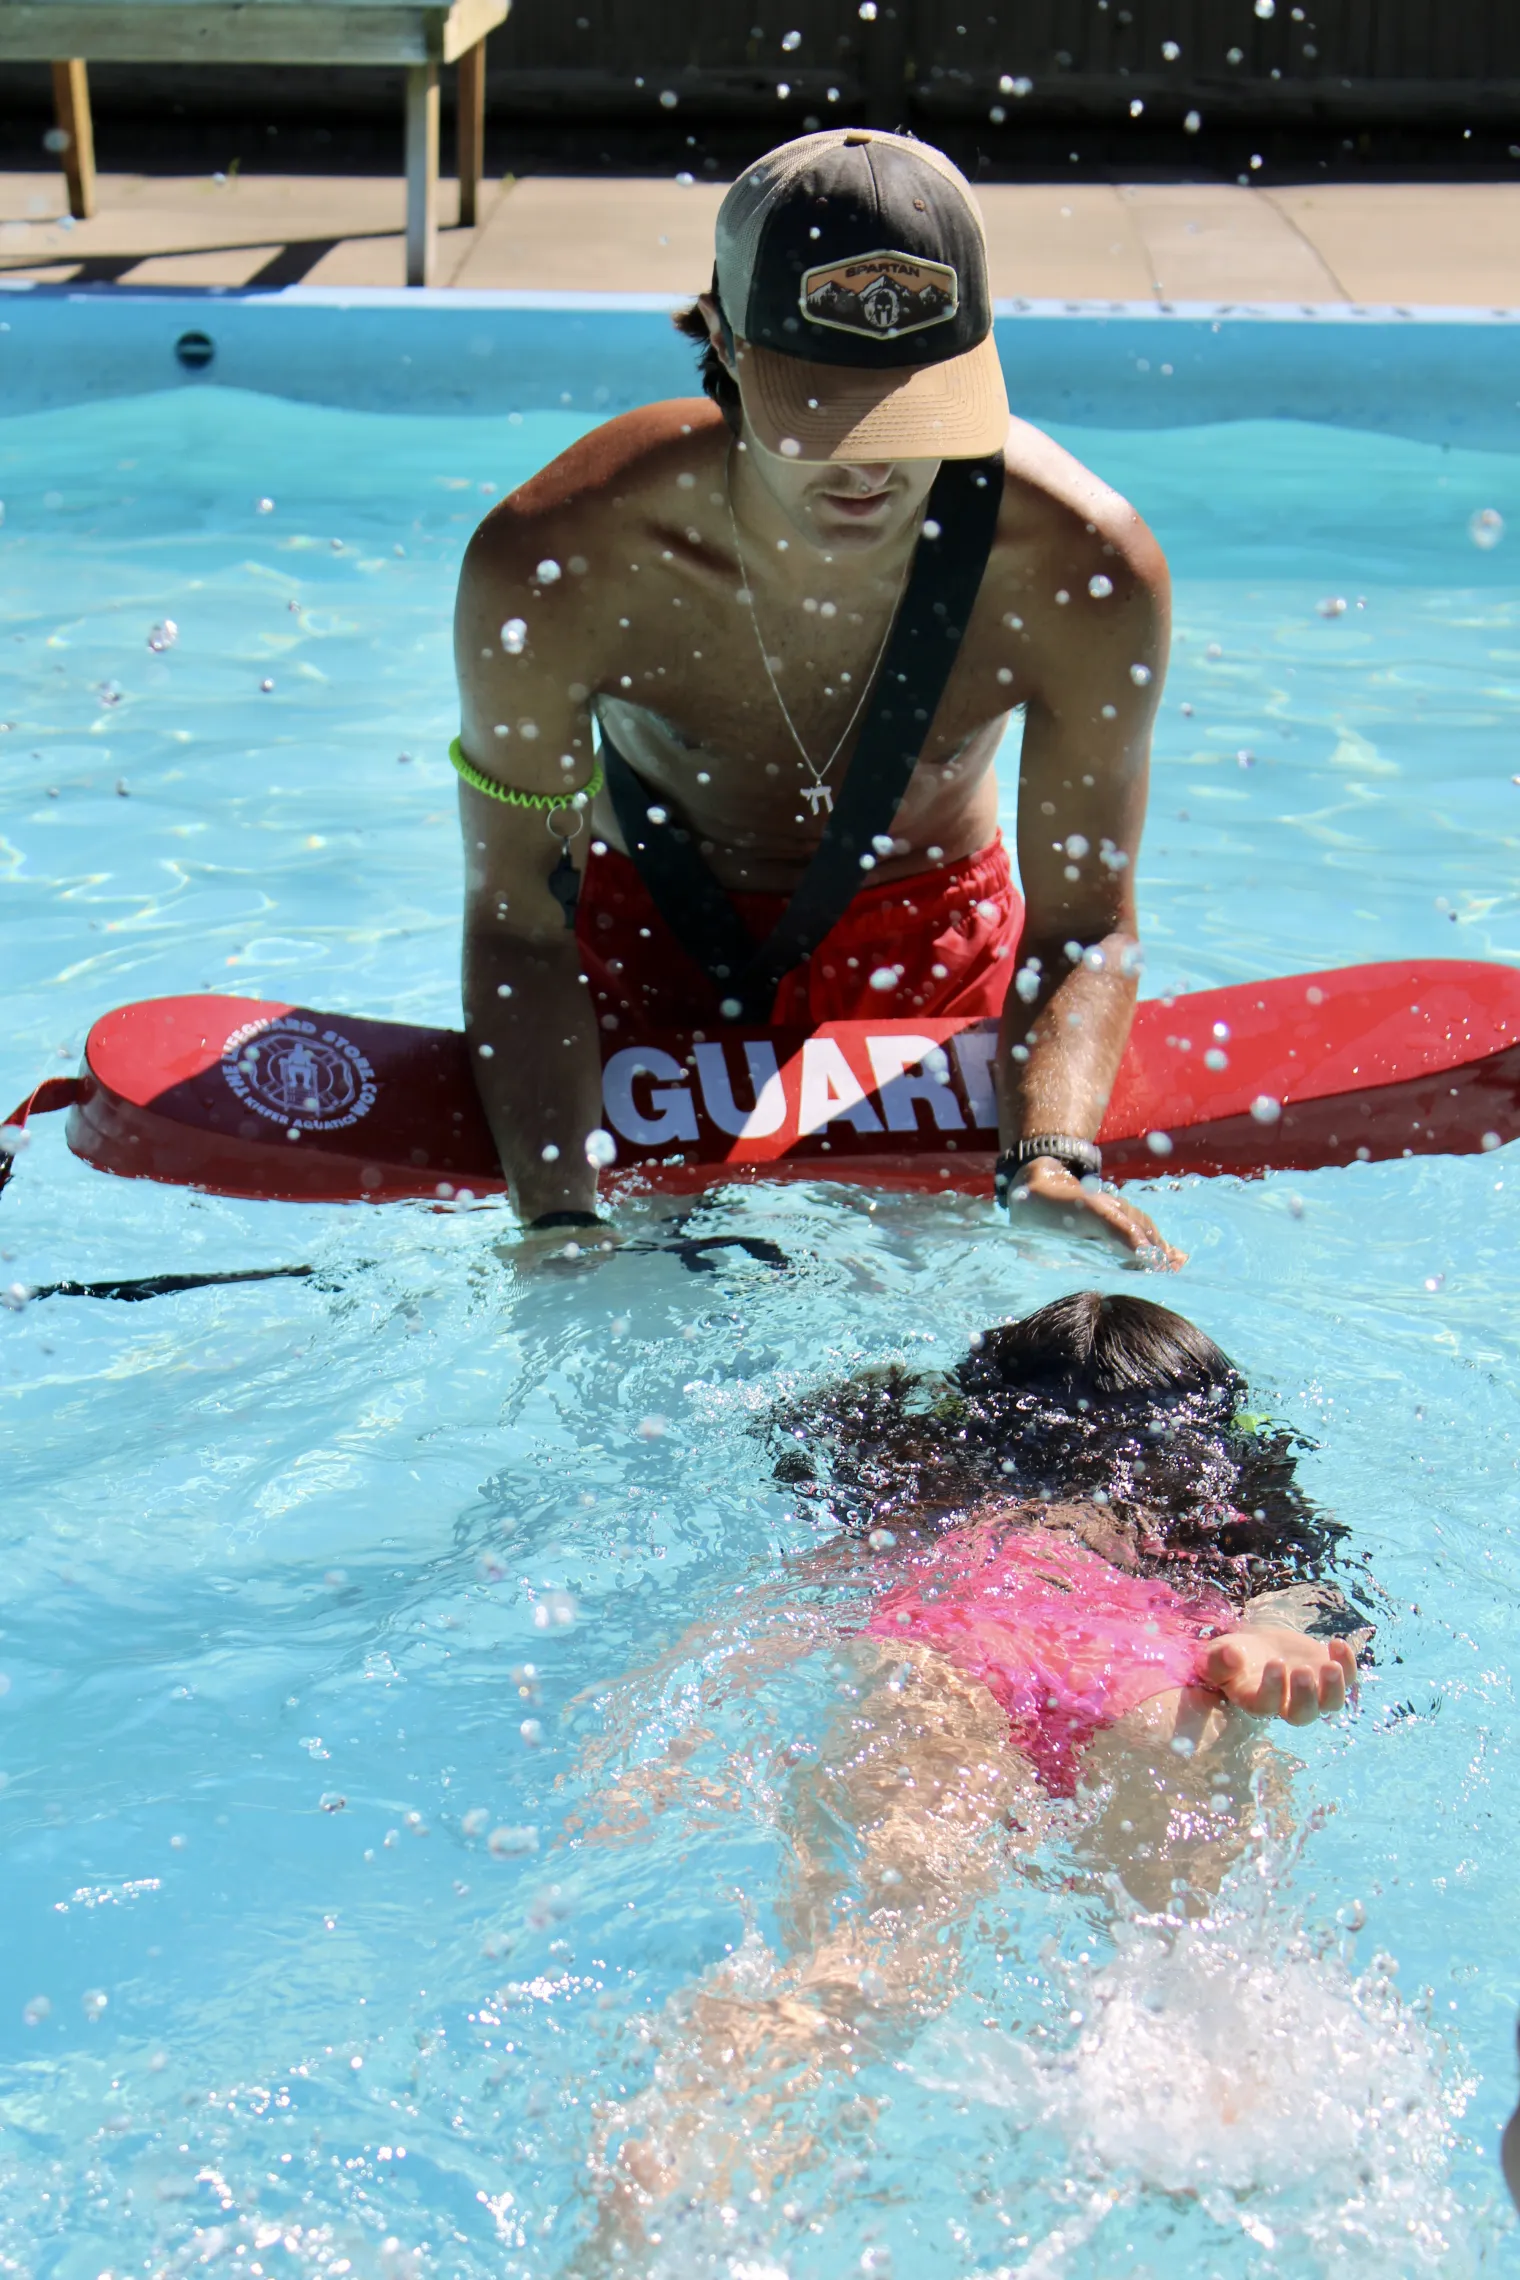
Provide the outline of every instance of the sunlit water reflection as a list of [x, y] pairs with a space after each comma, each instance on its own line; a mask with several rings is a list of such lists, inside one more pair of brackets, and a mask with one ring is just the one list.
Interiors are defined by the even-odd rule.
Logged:
[[[680, 1991], [729, 1953], [761, 1976], [779, 1935], [770, 1909], [788, 1843], [781, 1799], [825, 1729], [843, 1682], [828, 1648], [718, 1702], [694, 1650], [652, 1702], [611, 1688], [816, 1541], [752, 1429], [778, 1392], [892, 1356], [922, 1365], [988, 1321], [1119, 1269], [997, 1228], [987, 1208], [842, 1190], [726, 1193], [709, 1225], [778, 1239], [796, 1264], [786, 1277], [732, 1255], [699, 1280], [669, 1254], [616, 1257], [588, 1276], [519, 1276], [499, 1211], [254, 1206], [107, 1181], [42, 1126], [0, 1208], [5, 1283], [311, 1261], [315, 1279], [214, 1290], [139, 1307], [50, 1300], [4, 1316], [3, 1825], [7, 1936], [0, 1948], [0, 2268], [60, 2280], [201, 2269], [446, 2276], [562, 2273], [596, 2223], [596, 2163], [614, 2110], [642, 2112], [681, 2052]], [[1514, 1174], [1505, 1152], [1253, 1183], [1159, 1183], [1151, 1202], [1193, 1259], [1174, 1292], [1249, 1370], [1261, 1403], [1306, 1429], [1312, 1491], [1349, 1522], [1388, 1598], [1377, 1669], [1357, 1714], [1284, 1743], [1294, 1805], [1254, 1842], [1211, 1922], [1164, 1934], [1070, 1889], [1067, 1830], [972, 1909], [958, 1993], [798, 2093], [808, 2153], [770, 2197], [672, 2206], [648, 2270], [802, 2279], [852, 2270], [927, 2274], [1430, 2274], [1495, 2269], [1506, 2219], [1491, 2154], [1513, 2090]], [[578, 431], [549, 415], [516, 422], [348, 416], [207, 391], [14, 421], [1, 444], [7, 1105], [75, 1059], [89, 1021], [114, 1002], [205, 985], [414, 1019], [457, 1019], [450, 619], [453, 573], [468, 529], [497, 494]], [[1142, 880], [1149, 990], [1367, 957], [1514, 958], [1520, 634], [1508, 549], [1520, 539], [1515, 461], [1313, 428], [1226, 428], [1071, 439], [1145, 510], [1171, 554], [1180, 591]], [[653, 1762], [702, 1729], [681, 1781], [632, 1841], [602, 1841], [608, 1770]], [[1468, 518], [1495, 509], [1517, 536], [1492, 549]]]

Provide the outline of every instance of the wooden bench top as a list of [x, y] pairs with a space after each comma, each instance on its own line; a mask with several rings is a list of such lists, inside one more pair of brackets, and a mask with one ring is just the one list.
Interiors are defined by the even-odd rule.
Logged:
[[151, 63], [451, 64], [506, 18], [510, 0], [0, 0], [0, 60], [49, 61], [65, 55], [89, 61]]

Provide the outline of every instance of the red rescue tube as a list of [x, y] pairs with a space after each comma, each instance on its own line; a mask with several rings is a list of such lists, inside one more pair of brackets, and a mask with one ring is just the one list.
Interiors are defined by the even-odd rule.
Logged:
[[[1165, 1171], [1240, 1174], [1432, 1153], [1467, 1153], [1520, 1136], [1520, 973], [1492, 964], [1434, 961], [1357, 967], [1241, 985], [1142, 1004], [1101, 1133], [1106, 1170], [1119, 1180]], [[149, 1000], [107, 1013], [90, 1031], [80, 1078], [67, 1081], [69, 1146], [100, 1169], [232, 1195], [290, 1200], [377, 1201], [498, 1192], [505, 1186], [459, 1033], [257, 1000], [199, 996]], [[995, 1149], [990, 1022], [887, 1021], [833, 1023], [810, 1035], [770, 1032], [687, 1033], [604, 1048], [604, 1124], [616, 1144], [618, 1174], [640, 1185], [688, 1191], [735, 1178], [827, 1177], [987, 1193]]]

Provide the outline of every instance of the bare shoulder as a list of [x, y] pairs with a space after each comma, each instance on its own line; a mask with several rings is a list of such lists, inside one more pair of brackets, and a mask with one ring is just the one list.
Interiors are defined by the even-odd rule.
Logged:
[[1031, 551], [1059, 558], [1064, 568], [1108, 575], [1161, 596], [1167, 591], [1167, 568], [1162, 550], [1142, 518], [1125, 498], [1046, 434], [1025, 422], [1013, 420], [1005, 453], [1005, 510], [999, 537], [1017, 552]]
[[517, 577], [548, 556], [561, 561], [576, 552], [589, 556], [615, 532], [624, 531], [672, 481], [678, 463], [696, 469], [726, 451], [727, 431], [717, 409], [704, 398], [667, 400], [623, 414], [587, 433], [496, 505], [476, 530], [467, 553], [464, 577]]

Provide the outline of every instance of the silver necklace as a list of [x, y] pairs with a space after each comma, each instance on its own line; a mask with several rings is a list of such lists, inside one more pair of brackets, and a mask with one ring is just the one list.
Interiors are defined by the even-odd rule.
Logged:
[[883, 637], [850, 717], [822, 768], [818, 767], [799, 734], [770, 661], [759, 622], [731, 501], [731, 456], [725, 463], [725, 496], [735, 552], [741, 575], [741, 595], [747, 607], [762, 665], [789, 734], [812, 780], [802, 788], [802, 793], [815, 817], [821, 806], [826, 814], [834, 810], [833, 788], [826, 780], [854, 727], [876, 679], [895, 622], [907, 571], [905, 567]]

